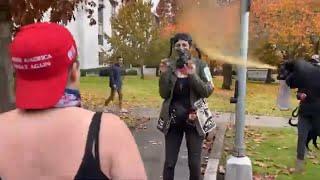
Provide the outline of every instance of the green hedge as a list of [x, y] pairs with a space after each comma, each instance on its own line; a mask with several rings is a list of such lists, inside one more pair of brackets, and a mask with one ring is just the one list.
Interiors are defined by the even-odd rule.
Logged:
[[129, 69], [126, 73], [126, 75], [127, 75], [130, 76], [128, 75], [134, 76], [138, 75], [138, 74], [137, 70], [133, 69]]
[[[86, 69], [82, 69], [80, 70], [81, 74], [82, 77], [91, 74], [99, 76], [109, 76], [110, 72], [109, 73], [109, 68], [107, 67], [100, 67], [98, 68]], [[138, 75], [138, 72], [136, 70], [132, 69], [131, 69], [126, 72], [125, 69], [121, 69], [121, 75]]]

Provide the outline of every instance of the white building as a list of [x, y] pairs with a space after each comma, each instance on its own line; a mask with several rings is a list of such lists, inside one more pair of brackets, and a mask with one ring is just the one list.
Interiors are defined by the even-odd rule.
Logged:
[[[111, 47], [103, 36], [106, 34], [111, 36], [111, 23], [110, 18], [115, 15], [117, 11], [122, 4], [123, 0], [94, 0], [97, 6], [94, 9], [93, 18], [97, 21], [97, 25], [90, 26], [89, 23], [90, 19], [86, 17], [89, 15], [81, 8], [74, 13], [75, 17], [75, 20], [73, 20], [66, 26], [70, 31], [73, 35], [77, 44], [78, 49], [79, 53], [79, 60], [81, 65], [81, 69], [86, 69], [95, 68], [103, 65], [99, 61], [99, 53], [105, 51]], [[152, 0], [153, 4], [152, 12], [154, 12], [158, 4], [159, 0]], [[48, 15], [44, 15], [43, 21], [48, 20]]]

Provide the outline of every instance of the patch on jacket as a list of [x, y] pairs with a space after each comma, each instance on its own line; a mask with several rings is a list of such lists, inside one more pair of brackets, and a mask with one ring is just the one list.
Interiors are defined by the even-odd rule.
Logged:
[[196, 112], [198, 119], [199, 123], [204, 134], [209, 132], [216, 128], [216, 124], [214, 120], [211, 112], [209, 108], [208, 107], [207, 101], [204, 99], [200, 99], [194, 103], [194, 105], [196, 108]]
[[208, 82], [212, 82], [212, 77], [209, 67], [208, 66], [204, 68], [204, 73]]

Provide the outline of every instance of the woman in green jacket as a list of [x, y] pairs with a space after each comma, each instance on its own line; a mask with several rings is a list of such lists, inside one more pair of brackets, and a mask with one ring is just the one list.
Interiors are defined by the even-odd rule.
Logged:
[[188, 152], [188, 158], [190, 174], [190, 180], [198, 180], [201, 176], [201, 154], [204, 135], [198, 122], [197, 124], [194, 103], [199, 99], [209, 97], [212, 93], [214, 88], [210, 71], [206, 63], [202, 61], [200, 51], [196, 49], [199, 54], [199, 59], [191, 56], [192, 39], [190, 35], [183, 33], [177, 33], [171, 40], [171, 48], [169, 58], [171, 55], [172, 45], [178, 56], [177, 60], [172, 60], [166, 59], [161, 61], [160, 68], [161, 73], [159, 83], [159, 87], [160, 95], [164, 100], [161, 110], [157, 128], [165, 134], [165, 161], [163, 173], [163, 180], [174, 180], [174, 171], [178, 156], [183, 136], [185, 133]]

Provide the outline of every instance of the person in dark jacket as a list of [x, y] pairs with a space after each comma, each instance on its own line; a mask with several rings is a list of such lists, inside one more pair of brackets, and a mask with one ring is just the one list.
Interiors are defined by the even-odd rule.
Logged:
[[123, 61], [122, 57], [118, 57], [117, 60], [117, 62], [113, 64], [110, 68], [109, 79], [109, 87], [111, 88], [111, 92], [110, 95], [105, 102], [105, 106], [108, 106], [111, 101], [113, 101], [115, 96], [116, 92], [118, 93], [119, 101], [119, 106], [120, 112], [127, 112], [127, 110], [122, 107], [123, 94], [122, 93], [122, 82], [121, 71], [121, 67], [123, 63]]
[[[197, 118], [194, 112], [194, 102], [200, 99], [209, 97], [213, 91], [213, 87], [212, 78], [208, 66], [200, 59], [191, 56], [192, 39], [190, 35], [183, 33], [177, 33], [171, 40], [171, 51], [172, 49], [172, 45], [179, 56], [178, 60], [173, 60], [165, 59], [161, 61], [160, 68], [161, 73], [159, 83], [160, 96], [164, 99], [161, 110], [157, 128], [165, 134], [165, 160], [163, 172], [163, 180], [173, 180], [175, 167], [177, 161], [182, 139], [185, 133], [188, 152], [188, 158], [190, 174], [190, 180], [199, 180], [201, 176], [201, 154], [204, 136], [198, 123], [195, 122]], [[201, 57], [199, 51], [198, 49], [199, 57]]]
[[317, 147], [316, 144], [317, 136], [320, 136], [320, 86], [318, 82], [320, 75], [320, 68], [319, 63], [318, 56], [314, 56], [309, 62], [302, 60], [289, 61], [284, 64], [286, 71], [285, 79], [287, 84], [290, 88], [298, 88], [297, 98], [300, 102], [298, 114], [298, 122], [297, 126], [298, 130], [297, 154], [296, 167], [296, 172], [301, 172], [304, 168], [304, 160], [309, 141], [313, 140], [314, 145]]

